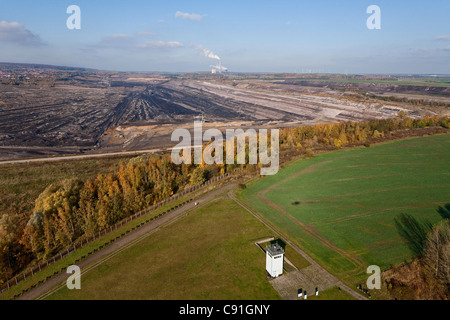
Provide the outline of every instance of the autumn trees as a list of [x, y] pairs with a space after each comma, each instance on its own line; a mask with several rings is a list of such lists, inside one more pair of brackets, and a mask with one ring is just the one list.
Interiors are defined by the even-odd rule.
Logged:
[[[237, 169], [252, 174], [257, 172], [260, 165], [246, 165], [230, 164], [208, 165], [204, 163], [197, 165], [175, 165], [171, 160], [169, 155], [152, 155], [135, 158], [121, 163], [109, 171], [87, 180], [71, 179], [50, 185], [36, 199], [33, 211], [24, 213], [20, 216], [11, 214], [0, 216], [0, 283], [9, 278], [33, 259], [46, 259], [63, 248], [71, 245], [82, 237], [91, 237], [101, 231], [106, 229], [122, 219], [154, 204], [164, 200], [188, 187], [200, 185], [211, 178]], [[334, 148], [352, 144], [361, 144], [373, 141], [394, 130], [405, 130], [427, 126], [440, 126], [449, 129], [450, 123], [449, 118], [425, 117], [418, 119], [413, 119], [401, 111], [395, 118], [356, 122], [351, 121], [345, 122], [321, 124], [280, 129], [280, 151], [312, 155], [315, 147], [327, 147]], [[245, 152], [246, 164], [250, 156], [247, 146]], [[441, 238], [436, 238], [435, 243], [442, 244]]]
[[46, 188], [36, 200], [34, 210], [26, 227], [23, 240], [39, 258], [51, 253], [58, 246], [65, 246], [72, 243], [81, 234], [80, 225], [81, 218], [77, 209], [80, 198], [80, 191], [83, 185], [82, 181], [75, 179], [69, 179], [57, 184], [53, 184]]
[[433, 228], [428, 234], [425, 242], [423, 260], [425, 265], [441, 285], [450, 293], [450, 219], [445, 219], [435, 226]]
[[335, 123], [321, 124], [316, 125], [291, 128], [285, 128], [280, 131], [280, 142], [282, 150], [294, 148], [298, 150], [308, 148], [312, 145], [316, 145], [329, 146], [339, 148], [349, 144], [363, 143], [370, 139], [379, 139], [384, 137], [387, 133], [398, 130], [406, 130], [414, 128], [419, 128], [435, 126], [441, 126], [445, 128], [450, 128], [450, 122], [448, 117], [426, 116], [419, 119], [413, 119], [409, 117], [406, 112], [400, 111], [396, 117], [387, 119], [374, 119], [369, 121], [357, 122], [352, 121]]
[[121, 162], [117, 168], [111, 172], [99, 175], [93, 179], [89, 179], [84, 182], [76, 179], [66, 180], [60, 183], [50, 185], [38, 198], [23, 235], [23, 241], [37, 258], [47, 258], [59, 250], [71, 244], [77, 239], [83, 236], [89, 237], [113, 225], [120, 220], [154, 204], [170, 197], [179, 190], [189, 186], [195, 186], [203, 183], [211, 176], [209, 166], [190, 166], [173, 164], [168, 155], [133, 158], [126, 163]]
[[437, 281], [448, 294], [450, 294], [450, 202], [444, 206], [440, 206], [437, 211], [443, 219], [440, 223], [434, 226], [428, 234], [424, 244], [424, 250], [423, 261], [426, 267], [435, 277]]
[[4, 214], [4, 215], [0, 217], [0, 278], [8, 278], [12, 275], [16, 263], [15, 258], [16, 248], [18, 244], [17, 240], [20, 232], [19, 228], [18, 219], [17, 215]]
[[428, 281], [433, 283], [435, 292], [441, 293], [445, 296], [450, 295], [450, 203], [444, 206], [440, 206], [437, 211], [443, 219], [437, 224], [433, 225], [427, 221], [419, 221], [411, 215], [401, 214], [395, 218], [395, 223], [399, 233], [415, 256], [417, 260], [413, 261], [424, 277]]
[[[197, 165], [175, 165], [168, 154], [130, 159], [127, 163], [122, 163], [112, 171], [84, 181], [76, 179], [67, 180], [51, 185], [38, 197], [22, 238], [24, 244], [39, 258], [46, 258], [62, 248], [69, 245], [82, 236], [90, 236], [111, 226], [122, 219], [171, 196], [187, 186], [196, 186], [221, 173], [237, 167], [233, 164], [221, 165], [208, 165], [204, 163]], [[443, 120], [436, 117], [425, 117], [421, 119], [410, 119], [405, 112], [400, 112], [397, 117], [390, 119], [377, 119], [359, 123], [351, 121], [283, 129], [280, 136], [281, 149], [301, 149], [308, 150], [315, 145], [326, 145], [338, 148], [353, 143], [360, 143], [370, 139], [379, 139], [388, 131], [439, 124]], [[240, 168], [253, 173], [255, 166], [247, 165]], [[250, 156], [246, 148], [246, 157]]]

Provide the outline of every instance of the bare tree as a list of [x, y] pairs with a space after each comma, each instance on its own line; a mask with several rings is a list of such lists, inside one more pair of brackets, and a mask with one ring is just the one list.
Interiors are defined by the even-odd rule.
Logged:
[[433, 272], [437, 280], [442, 284], [448, 287], [450, 283], [450, 220], [446, 219], [439, 224], [433, 227], [433, 228], [429, 233], [425, 242], [423, 260], [428, 269]]

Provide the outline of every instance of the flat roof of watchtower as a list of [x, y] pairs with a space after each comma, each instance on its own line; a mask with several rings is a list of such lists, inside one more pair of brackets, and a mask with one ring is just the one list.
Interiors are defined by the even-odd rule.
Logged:
[[273, 243], [273, 244], [266, 248], [266, 249], [269, 253], [272, 256], [282, 254], [284, 253], [284, 249], [277, 243]]

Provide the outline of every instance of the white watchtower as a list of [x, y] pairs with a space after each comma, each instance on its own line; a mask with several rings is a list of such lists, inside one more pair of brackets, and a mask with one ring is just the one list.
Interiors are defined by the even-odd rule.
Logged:
[[283, 272], [284, 249], [277, 243], [274, 243], [267, 247], [266, 248], [266, 270], [269, 274], [271, 277], [275, 278], [282, 274]]

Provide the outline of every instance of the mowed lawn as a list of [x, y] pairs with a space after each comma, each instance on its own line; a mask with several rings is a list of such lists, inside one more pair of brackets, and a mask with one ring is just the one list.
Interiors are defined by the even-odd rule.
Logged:
[[318, 155], [314, 158], [297, 161], [280, 170], [278, 174], [260, 179], [251, 184], [241, 193], [240, 198], [250, 205], [278, 227], [292, 240], [320, 263], [341, 278], [353, 284], [367, 279], [366, 269], [370, 265], [378, 265], [383, 270], [395, 264], [411, 258], [412, 254], [398, 233], [394, 223], [394, 218], [401, 213], [413, 214], [419, 220], [427, 219], [433, 223], [440, 221], [441, 217], [436, 211], [439, 206], [450, 202], [450, 135], [444, 134], [403, 140], [376, 145], [370, 147], [339, 151]]
[[265, 254], [255, 245], [255, 241], [273, 235], [266, 227], [225, 195], [225, 196], [194, 210], [181, 219], [164, 227], [138, 243], [115, 256], [101, 265], [81, 276], [81, 290], [69, 290], [65, 287], [47, 298], [50, 299], [208, 299], [282, 299], [266, 279]]

